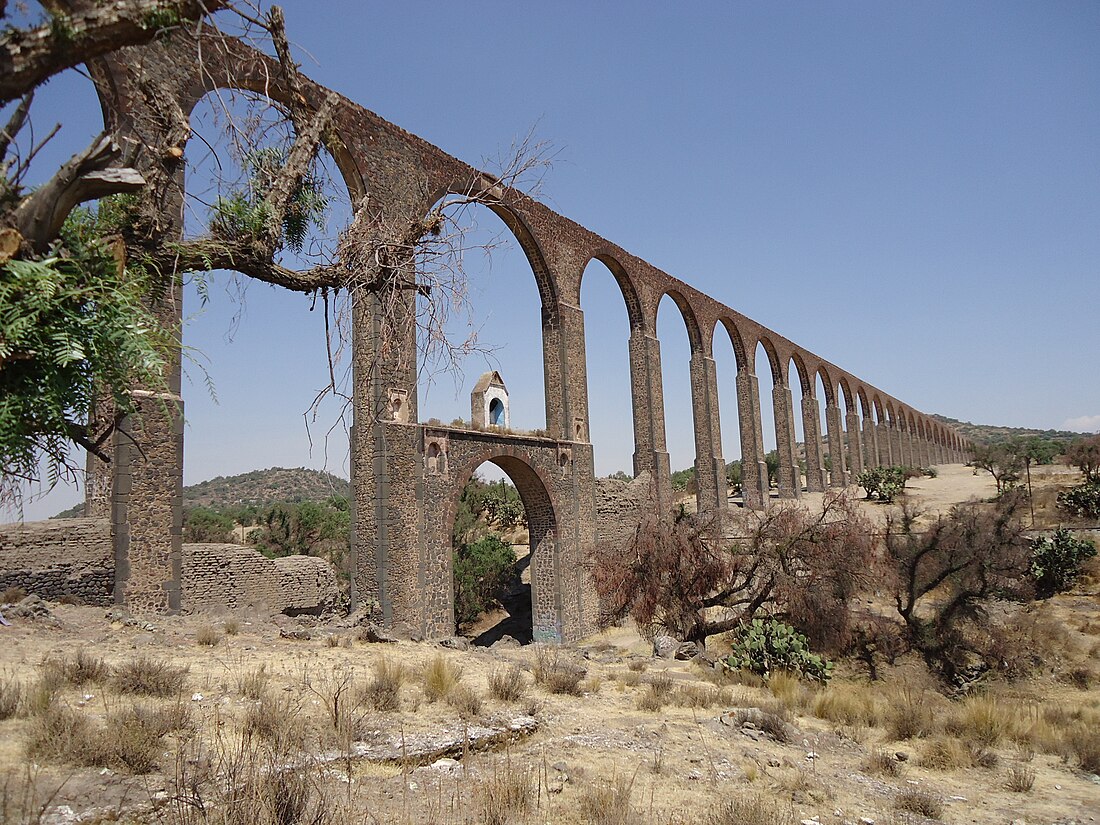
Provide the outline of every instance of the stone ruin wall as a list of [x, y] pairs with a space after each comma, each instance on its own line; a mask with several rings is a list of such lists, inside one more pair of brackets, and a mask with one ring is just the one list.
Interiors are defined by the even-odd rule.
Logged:
[[293, 615], [303, 613], [320, 613], [343, 605], [344, 600], [334, 567], [323, 559], [307, 556], [290, 556], [271, 560], [252, 548], [231, 544], [182, 544], [181, 592], [185, 611], [251, 610], [283, 612]]
[[109, 605], [113, 603], [114, 575], [114, 554], [109, 519], [65, 519], [0, 526], [0, 591], [16, 586], [45, 599], [56, 600], [63, 596], [75, 596], [92, 605]]
[[[252, 548], [228, 544], [184, 544], [182, 558], [182, 591], [186, 610], [268, 610], [293, 614], [323, 612], [343, 605], [345, 600], [334, 568], [323, 559], [301, 555], [269, 560]], [[0, 526], [0, 591], [15, 587], [50, 601], [73, 595], [88, 604], [107, 606], [114, 603], [115, 564], [109, 519], [59, 519]]]

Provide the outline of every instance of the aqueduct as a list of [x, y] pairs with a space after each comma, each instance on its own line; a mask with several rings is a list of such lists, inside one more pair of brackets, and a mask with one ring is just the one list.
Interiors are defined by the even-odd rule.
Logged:
[[[415, 334], [397, 325], [378, 292], [367, 292], [354, 302], [352, 470], [353, 498], [353, 602], [371, 606], [388, 625], [405, 624], [431, 637], [453, 633], [450, 533], [458, 492], [477, 466], [490, 460], [509, 474], [520, 492], [530, 520], [536, 639], [574, 640], [592, 628], [596, 600], [584, 572], [585, 551], [599, 538], [585, 350], [585, 320], [579, 304], [582, 273], [592, 259], [605, 263], [617, 282], [628, 313], [635, 477], [647, 477], [662, 509], [672, 505], [662, 385], [661, 350], [656, 331], [657, 306], [666, 294], [676, 302], [688, 332], [698, 508], [719, 517], [729, 504], [719, 418], [714, 336], [728, 336], [736, 358], [736, 391], [745, 506], [760, 508], [771, 494], [765, 465], [764, 426], [775, 426], [779, 462], [778, 495], [785, 498], [845, 485], [865, 467], [887, 464], [929, 465], [962, 461], [968, 445], [957, 432], [517, 191], [500, 187], [480, 195], [507, 225], [527, 257], [541, 298], [546, 434], [532, 435], [427, 425], [418, 420]], [[142, 397], [140, 409], [121, 428], [135, 438], [114, 437], [110, 466], [91, 459], [86, 513], [111, 517], [115, 562], [115, 600], [137, 611], [178, 610], [182, 511], [183, 410], [177, 361], [165, 397]], [[142, 130], [162, 121], [167, 100], [186, 118], [203, 95], [216, 88], [237, 86], [284, 102], [288, 94], [275, 61], [248, 46], [207, 29], [203, 65], [195, 64], [191, 32], [114, 54], [91, 67], [109, 127], [125, 145], [160, 145]], [[482, 186], [488, 176], [343, 97], [335, 96], [335, 113], [326, 143], [356, 205], [369, 195], [369, 208], [390, 215], [424, 215], [442, 195]], [[759, 346], [770, 364], [774, 421], [763, 422], [755, 356]], [[789, 365], [793, 362], [799, 382], [805, 453], [805, 486], [799, 469]], [[181, 232], [183, 174], [181, 165], [164, 212]], [[179, 284], [160, 308], [167, 323], [179, 324], [182, 298]], [[307, 82], [301, 93], [314, 111], [333, 93]], [[826, 439], [832, 459], [829, 472], [822, 461]]]

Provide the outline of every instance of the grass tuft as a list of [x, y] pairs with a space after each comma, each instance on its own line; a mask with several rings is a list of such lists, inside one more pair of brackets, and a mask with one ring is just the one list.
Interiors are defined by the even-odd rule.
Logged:
[[581, 694], [581, 683], [585, 675], [585, 669], [569, 660], [559, 648], [541, 645], [536, 647], [535, 654], [534, 676], [536, 683], [542, 686], [550, 693], [577, 696]]
[[1025, 764], [1017, 763], [1012, 766], [1009, 771], [1006, 783], [1008, 790], [1018, 793], [1026, 793], [1031, 791], [1035, 782], [1036, 774], [1035, 770], [1030, 766]]
[[631, 803], [633, 788], [633, 778], [628, 780], [622, 776], [618, 776], [608, 781], [603, 781], [585, 788], [580, 795], [580, 809], [582, 818], [593, 825], [627, 825], [635, 820], [637, 815]]
[[382, 712], [391, 712], [397, 710], [400, 706], [400, 689], [405, 680], [406, 674], [404, 667], [399, 663], [392, 662], [383, 656], [375, 662], [373, 674], [367, 683], [364, 692], [366, 701], [374, 710]]
[[458, 684], [462, 675], [462, 668], [450, 662], [441, 654], [437, 653], [423, 670], [422, 677], [422, 685], [425, 698], [429, 703], [442, 699], [446, 699]]
[[196, 632], [196, 643], [201, 646], [213, 647], [218, 645], [221, 640], [221, 635], [217, 629], [209, 625], [203, 625]]
[[490, 695], [500, 701], [513, 702], [517, 701], [525, 695], [526, 687], [521, 668], [515, 665], [503, 667], [495, 667], [490, 673], [488, 681]]
[[943, 812], [943, 804], [939, 798], [927, 792], [915, 789], [906, 789], [897, 794], [894, 801], [895, 807], [899, 810], [917, 814], [932, 819], [939, 819]]
[[147, 656], [141, 656], [117, 667], [112, 676], [111, 683], [119, 693], [168, 698], [176, 696], [182, 691], [187, 669], [175, 666], [168, 662], [154, 659]]

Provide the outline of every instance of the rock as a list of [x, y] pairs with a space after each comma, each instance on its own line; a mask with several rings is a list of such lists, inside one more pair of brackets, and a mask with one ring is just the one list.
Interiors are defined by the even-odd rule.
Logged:
[[895, 752], [895, 759], [899, 762], [904, 762], [908, 761], [909, 757], [908, 753], [901, 751], [897, 751], [899, 752]]
[[518, 649], [522, 646], [520, 642], [510, 635], [505, 635], [491, 645], [491, 649]]
[[362, 629], [358, 635], [360, 641], [371, 643], [396, 643], [399, 639], [387, 633], [383, 628], [372, 622], [368, 622]]
[[675, 650], [674, 659], [679, 660], [686, 661], [694, 659], [699, 653], [698, 645], [694, 642], [687, 641], [679, 644]]
[[39, 596], [33, 594], [25, 597], [7, 612], [8, 617], [30, 619], [47, 618], [52, 615], [47, 605]]
[[449, 649], [464, 651], [468, 650], [470, 645], [469, 640], [465, 638], [456, 636], [452, 636], [443, 639], [438, 642], [439, 646]]
[[444, 757], [437, 760], [431, 764], [430, 768], [446, 773], [456, 773], [461, 771], [463, 767], [459, 761], [453, 758], [448, 757]]
[[773, 768], [777, 768], [781, 767], [781, 761], [775, 758], [771, 758], [767, 760], [767, 766]]
[[308, 641], [312, 639], [312, 634], [308, 629], [302, 628], [280, 629], [279, 635], [282, 638], [299, 641]]
[[558, 782], [551, 782], [547, 787], [548, 793], [553, 794], [559, 794], [562, 792], [564, 787], [562, 783]]
[[567, 772], [567, 766], [566, 762], [560, 760], [552, 764], [552, 769], [560, 773], [564, 773]]
[[674, 658], [679, 647], [680, 643], [674, 637], [665, 635], [659, 635], [654, 638], [653, 643], [653, 648], [654, 656], [659, 658], [668, 659]]
[[861, 817], [859, 821], [861, 825], [875, 825], [875, 820], [872, 818], [864, 816], [865, 817]]

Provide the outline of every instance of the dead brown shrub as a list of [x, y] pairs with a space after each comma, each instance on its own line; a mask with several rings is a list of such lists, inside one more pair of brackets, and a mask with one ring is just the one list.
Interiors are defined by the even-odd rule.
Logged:
[[494, 667], [490, 673], [488, 681], [490, 695], [499, 701], [514, 702], [522, 698], [526, 690], [526, 685], [521, 668], [515, 665], [500, 667]]
[[169, 698], [178, 695], [182, 690], [187, 669], [182, 667], [177, 667], [168, 662], [154, 659], [144, 655], [115, 668], [111, 678], [112, 685], [119, 693]]
[[539, 645], [535, 651], [535, 662], [533, 672], [535, 682], [543, 687], [550, 693], [577, 696], [581, 694], [580, 684], [586, 674], [585, 669], [568, 658], [566, 654], [557, 647]]
[[592, 825], [627, 825], [633, 821], [637, 814], [631, 803], [633, 788], [633, 778], [628, 779], [623, 776], [616, 776], [610, 780], [602, 781], [587, 787], [582, 791], [580, 798], [580, 809], [582, 817]]
[[932, 819], [939, 819], [943, 812], [943, 803], [939, 798], [927, 792], [915, 789], [906, 789], [897, 794], [894, 801], [895, 807], [899, 810], [914, 813]]

